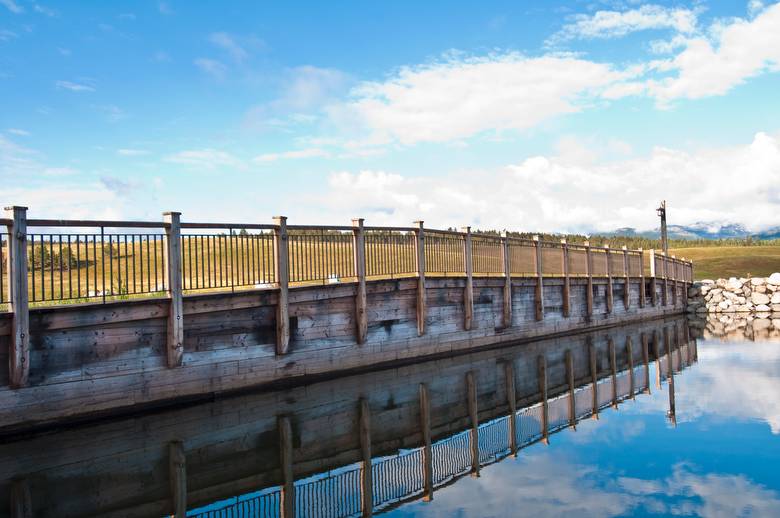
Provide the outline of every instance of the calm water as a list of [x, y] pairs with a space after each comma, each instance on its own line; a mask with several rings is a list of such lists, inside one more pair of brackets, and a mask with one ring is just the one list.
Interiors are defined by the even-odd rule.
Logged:
[[[643, 516], [647, 515], [710, 516], [780, 516], [780, 446], [780, 324], [710, 323], [705, 337], [682, 320], [672, 320], [508, 347], [278, 391], [253, 394], [121, 420], [110, 421], [0, 442], [0, 516], [21, 499], [29, 499], [34, 516], [161, 516], [173, 513], [175, 492], [186, 497], [188, 516], [217, 517], [281, 516], [285, 490], [298, 516], [358, 516], [361, 510], [365, 471], [361, 447], [370, 441], [373, 509], [391, 516]], [[430, 403], [431, 449], [425, 448], [420, 384], [424, 384]], [[512, 422], [507, 401], [509, 372], [514, 374], [517, 411]], [[549, 445], [545, 443], [541, 374], [546, 372]], [[429, 458], [433, 500], [424, 502], [426, 454]], [[361, 433], [361, 408], [368, 408], [370, 431]], [[284, 450], [291, 454], [292, 480], [284, 468]], [[180, 454], [185, 467], [173, 468], [170, 460]], [[290, 426], [289, 442], [280, 431], [287, 422]], [[474, 380], [473, 399], [467, 377]], [[718, 339], [710, 331], [729, 335]]]

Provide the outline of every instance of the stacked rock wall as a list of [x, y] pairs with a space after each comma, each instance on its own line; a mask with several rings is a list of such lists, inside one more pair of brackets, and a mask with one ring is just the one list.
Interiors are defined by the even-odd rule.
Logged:
[[780, 273], [773, 273], [770, 277], [735, 278], [712, 280], [705, 280], [694, 283], [688, 290], [688, 311], [692, 313], [754, 313], [758, 314], [769, 313], [780, 313]]

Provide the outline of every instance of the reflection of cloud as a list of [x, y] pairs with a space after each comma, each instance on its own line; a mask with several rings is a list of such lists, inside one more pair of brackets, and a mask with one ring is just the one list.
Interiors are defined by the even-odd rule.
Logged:
[[[624, 477], [618, 479], [618, 484], [627, 492], [637, 497], [641, 505], [650, 495], [663, 496], [671, 500], [660, 512], [677, 515], [694, 515], [708, 517], [755, 516], [777, 516], [780, 512], [780, 496], [776, 492], [754, 483], [742, 475], [718, 474], [713, 473], [701, 475], [695, 473], [687, 466], [681, 464], [674, 467], [673, 474], [661, 481], [653, 481]], [[654, 498], [656, 505], [661, 502]]]
[[[755, 420], [768, 423], [773, 434], [780, 434], [780, 399], [776, 398], [780, 390], [780, 347], [770, 342], [740, 342], [700, 341], [698, 345], [698, 363], [695, 368], [686, 371], [684, 376], [675, 377], [675, 393], [678, 423], [691, 421], [703, 415], [726, 416], [730, 419]], [[662, 398], [654, 398], [641, 403], [627, 412], [655, 412], [669, 404]]]
[[777, 516], [780, 511], [780, 495], [740, 475], [710, 473], [696, 474], [693, 467], [682, 464], [674, 466], [671, 474], [659, 480], [624, 477], [602, 466], [577, 465], [568, 455], [539, 450], [530, 456], [520, 456], [518, 461], [506, 460], [483, 471], [479, 479], [464, 477], [453, 486], [434, 492], [434, 504], [418, 502], [402, 507], [394, 512], [399, 515], [454, 516], [557, 516], [565, 515], [590, 516], [608, 516], [651, 513], [713, 517], [728, 516]]

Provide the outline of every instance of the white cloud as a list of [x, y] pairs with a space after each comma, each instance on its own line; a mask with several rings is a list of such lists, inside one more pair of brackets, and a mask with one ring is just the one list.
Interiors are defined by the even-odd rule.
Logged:
[[[470, 225], [476, 228], [587, 232], [631, 226], [641, 229], [655, 228], [656, 222], [654, 210], [659, 200], [667, 199], [675, 222], [681, 224], [716, 220], [743, 223], [753, 230], [777, 224], [780, 211], [780, 187], [776, 185], [780, 172], [780, 137], [760, 133], [747, 145], [687, 152], [658, 147], [645, 157], [597, 162], [592, 154], [582, 153], [579, 157], [576, 144], [567, 141], [558, 156], [535, 156], [501, 169], [454, 171], [440, 177], [408, 176], [381, 171], [341, 172], [330, 175], [328, 190], [306, 204], [309, 214], [297, 216], [308, 218], [327, 216], [333, 221], [345, 221], [357, 214], [373, 224], [405, 224], [421, 218], [435, 228]], [[603, 144], [607, 154], [618, 155], [627, 151], [624, 143], [616, 141]]]
[[453, 58], [444, 62], [403, 68], [394, 76], [382, 82], [368, 82], [355, 89], [346, 108], [360, 121], [375, 132], [374, 138], [410, 144], [421, 142], [441, 142], [468, 137], [489, 130], [520, 130], [529, 128], [555, 116], [579, 111], [609, 85], [634, 76], [635, 70], [620, 72], [607, 65], [565, 56], [547, 56], [531, 58], [515, 53], [471, 58]]
[[657, 65], [660, 72], [673, 72], [670, 77], [648, 80], [648, 93], [663, 103], [680, 98], [695, 99], [724, 94], [747, 79], [768, 71], [773, 73], [780, 69], [780, 2], [759, 12], [752, 20], [736, 19], [716, 24], [710, 29], [711, 37], [702, 36], [686, 40], [684, 49], [672, 59]]
[[243, 61], [248, 55], [247, 51], [242, 46], [238, 44], [235, 37], [225, 32], [218, 32], [210, 34], [209, 39], [210, 42], [226, 51], [235, 61]]
[[13, 13], [18, 14], [22, 13], [25, 10], [20, 6], [13, 0], [0, 0], [0, 4], [7, 8], [7, 9]]
[[271, 162], [286, 159], [302, 159], [320, 157], [329, 157], [330, 153], [327, 151], [320, 148], [309, 148], [307, 149], [297, 150], [284, 152], [263, 154], [258, 156], [253, 159], [256, 162]]
[[245, 164], [239, 159], [227, 152], [209, 148], [196, 150], [185, 150], [168, 156], [163, 159], [167, 162], [181, 164], [193, 169], [202, 170], [211, 170], [224, 168], [235, 169], [245, 169]]
[[692, 33], [696, 30], [697, 20], [697, 12], [684, 8], [669, 8], [657, 5], [648, 4], [635, 9], [620, 11], [598, 11], [592, 15], [579, 14], [573, 17], [573, 23], [567, 24], [546, 42], [550, 45], [574, 39], [617, 38], [633, 32], [647, 30], [670, 29], [680, 33]]
[[114, 105], [102, 105], [100, 106], [95, 106], [95, 110], [96, 109], [103, 114], [108, 121], [113, 123], [117, 122], [126, 118], [127, 116], [126, 112], [119, 107]]
[[158, 10], [161, 14], [166, 15], [170, 15], [175, 14], [173, 10], [167, 2], [159, 2], [158, 5]]
[[125, 148], [121, 148], [117, 150], [117, 154], [123, 156], [140, 156], [149, 154], [149, 151], [145, 150], [137, 149]]
[[22, 129], [16, 128], [8, 128], [6, 131], [11, 134], [19, 136], [29, 136], [30, 132], [27, 131]]
[[35, 3], [33, 6], [34, 10], [38, 13], [42, 14], [46, 16], [52, 17], [56, 16], [56, 12], [52, 9], [42, 5]]
[[227, 70], [226, 65], [216, 60], [205, 58], [199, 58], [194, 60], [194, 64], [202, 71], [212, 76], [217, 79], [223, 79]]
[[5, 41], [5, 42], [9, 41], [18, 37], [18, 35], [14, 32], [7, 30], [4, 29], [0, 30], [0, 41]]
[[88, 84], [72, 82], [72, 81], [59, 80], [55, 82], [55, 86], [59, 89], [63, 89], [68, 90], [75, 92], [94, 92], [95, 88]]

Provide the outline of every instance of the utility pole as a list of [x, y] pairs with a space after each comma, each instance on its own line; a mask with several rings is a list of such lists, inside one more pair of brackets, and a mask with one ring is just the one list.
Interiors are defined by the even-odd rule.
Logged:
[[657, 213], [661, 220], [661, 246], [664, 254], [668, 255], [668, 238], [667, 233], [666, 210], [666, 203], [664, 199], [661, 203], [660, 207], [656, 209]]

